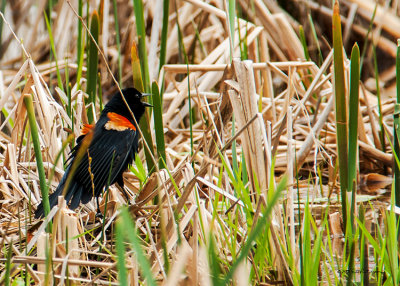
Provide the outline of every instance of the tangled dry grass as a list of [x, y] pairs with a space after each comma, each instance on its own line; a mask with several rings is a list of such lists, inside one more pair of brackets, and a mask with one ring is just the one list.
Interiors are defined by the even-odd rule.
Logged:
[[[167, 64], [158, 70], [162, 13], [162, 1], [144, 1], [150, 79], [164, 84], [163, 108], [166, 148], [166, 168], [155, 172], [143, 181], [131, 172], [125, 173], [125, 181], [130, 198], [128, 203], [114, 185], [110, 189], [105, 220], [96, 219], [94, 201], [71, 213], [61, 201], [45, 221], [35, 220], [31, 214], [41, 200], [40, 185], [23, 96], [30, 93], [33, 97], [44, 163], [50, 190], [54, 190], [64, 171], [63, 162], [68, 156], [70, 144], [56, 160], [70, 133], [76, 138], [86, 117], [85, 98], [85, 67], [81, 83], [77, 83], [77, 19], [78, 0], [57, 1], [51, 11], [52, 29], [56, 54], [50, 55], [49, 35], [43, 16], [47, 8], [47, 1], [39, 0], [36, 5], [23, 0], [6, 2], [1, 40], [0, 73], [0, 167], [1, 280], [5, 280], [7, 253], [12, 256], [11, 280], [28, 280], [30, 284], [49, 283], [52, 279], [61, 285], [67, 281], [80, 284], [118, 284], [113, 225], [118, 216], [120, 206], [128, 204], [156, 279], [164, 284], [211, 285], [214, 271], [208, 257], [209, 233], [213, 234], [218, 255], [225, 268], [234, 260], [261, 214], [269, 193], [285, 173], [288, 177], [288, 187], [272, 214], [267, 245], [270, 260], [262, 264], [251, 253], [237, 271], [235, 280], [238, 285], [246, 285], [252, 272], [252, 284], [266, 285], [273, 282], [296, 284], [293, 266], [287, 256], [298, 262], [299, 213], [303, 213], [305, 204], [309, 203], [317, 225], [322, 221], [323, 211], [329, 206], [331, 233], [340, 235], [343, 231], [338, 227], [339, 193], [336, 159], [336, 137], [332, 72], [332, 54], [325, 25], [331, 21], [330, 1], [288, 1], [288, 6], [267, 0], [237, 1], [241, 15], [230, 38], [226, 1], [171, 1], [166, 59]], [[370, 230], [380, 226], [379, 209], [386, 206], [387, 196], [380, 189], [391, 183], [392, 154], [388, 141], [382, 146], [379, 121], [380, 113], [387, 136], [392, 139], [396, 43], [399, 31], [397, 0], [390, 6], [378, 7], [370, 36], [382, 58], [379, 76], [381, 99], [381, 112], [378, 107], [370, 42], [364, 42], [375, 5], [373, 1], [342, 0], [344, 43], [345, 49], [357, 39], [366, 45], [365, 64], [360, 92], [359, 137], [359, 191], [357, 202], [373, 201], [374, 208], [369, 210]], [[101, 6], [102, 27], [99, 46], [105, 57], [99, 60], [100, 87], [105, 100], [117, 90], [106, 65], [125, 87], [133, 84], [130, 59], [132, 42], [137, 39], [132, 1], [117, 0], [119, 31], [115, 31], [112, 0], [103, 0]], [[298, 35], [299, 21], [304, 21], [304, 10], [314, 14], [319, 42], [315, 42], [309, 24], [305, 25], [311, 60], [306, 62], [302, 43]], [[126, 252], [130, 283], [135, 286], [144, 282], [134, 252]], [[67, 94], [57, 84], [55, 55], [64, 84], [70, 83], [73, 106], [72, 117], [66, 110]], [[179, 43], [178, 20], [190, 65], [184, 64]], [[51, 275], [45, 263], [49, 248], [53, 257]], [[247, 170], [247, 179], [236, 180], [238, 167]], [[53, 234], [45, 234], [45, 228], [53, 217]], [[116, 32], [121, 36], [121, 52], [116, 47]], [[122, 62], [122, 78], [118, 78], [118, 59]], [[332, 272], [322, 274], [322, 280], [329, 280]], [[154, 137], [154, 124], [151, 119], [149, 129]], [[98, 5], [91, 1], [89, 13]], [[242, 54], [250, 61], [236, 59]], [[298, 9], [291, 17], [290, 7]], [[139, 157], [144, 161], [143, 147]], [[194, 122], [190, 129], [190, 113]], [[335, 247], [342, 248], [340, 239]], [[100, 204], [104, 211], [104, 196]], [[292, 252], [288, 255], [287, 244]]]

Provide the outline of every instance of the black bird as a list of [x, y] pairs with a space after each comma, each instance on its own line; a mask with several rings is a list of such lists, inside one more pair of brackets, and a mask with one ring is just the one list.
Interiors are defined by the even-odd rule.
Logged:
[[[133, 161], [138, 150], [138, 134], [136, 124], [120, 93], [118, 91], [113, 97], [105, 106], [101, 114], [99, 119], [95, 125], [85, 125], [82, 130], [82, 135], [76, 139], [77, 144], [72, 150], [70, 156], [66, 162], [67, 166], [65, 173], [54, 193], [49, 196], [50, 209], [57, 205], [58, 197], [63, 194], [70, 209], [74, 209], [78, 207], [80, 203], [86, 204], [91, 200], [93, 196], [99, 197], [106, 186], [116, 183], [123, 188], [123, 173]], [[145, 111], [145, 107], [152, 106], [146, 102], [142, 102], [143, 95], [137, 90], [133, 88], [127, 88], [122, 90], [125, 98], [138, 123]], [[44, 216], [43, 200], [36, 209], [35, 217], [39, 218]]]

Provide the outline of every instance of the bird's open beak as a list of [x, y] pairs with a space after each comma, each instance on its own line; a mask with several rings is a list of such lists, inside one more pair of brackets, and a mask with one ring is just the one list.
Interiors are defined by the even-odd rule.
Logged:
[[[152, 107], [154, 106], [149, 103], [144, 101], [142, 102], [145, 107]], [[147, 97], [151, 95], [151, 93], [141, 93], [142, 97], [143, 99], [143, 97]]]
[[146, 107], [152, 107], [154, 106], [149, 103], [147, 102], [142, 102], [142, 104]]

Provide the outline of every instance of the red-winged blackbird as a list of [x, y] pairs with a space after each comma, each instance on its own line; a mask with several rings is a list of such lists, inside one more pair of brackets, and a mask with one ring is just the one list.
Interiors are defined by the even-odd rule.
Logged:
[[[57, 203], [59, 195], [65, 194], [65, 199], [70, 209], [74, 209], [78, 207], [81, 201], [84, 204], [89, 202], [93, 196], [97, 197], [100, 196], [104, 188], [117, 182], [123, 188], [124, 184], [122, 174], [133, 161], [138, 150], [138, 134], [135, 122], [120, 93], [118, 91], [104, 108], [99, 119], [95, 125], [85, 125], [82, 131], [82, 135], [77, 138], [77, 144], [72, 150], [70, 156], [67, 161], [67, 167], [64, 175], [54, 193], [49, 196], [50, 208], [54, 207]], [[138, 123], [145, 110], [145, 106], [152, 106], [146, 102], [142, 102], [142, 94], [134, 88], [122, 89], [125, 98]], [[44, 216], [43, 201], [38, 207], [35, 213], [36, 219]], [[71, 172], [72, 177], [68, 178]], [[65, 192], [64, 187], [68, 187]]]

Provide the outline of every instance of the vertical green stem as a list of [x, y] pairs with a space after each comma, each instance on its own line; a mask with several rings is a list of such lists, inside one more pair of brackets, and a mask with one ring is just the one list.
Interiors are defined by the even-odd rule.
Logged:
[[166, 162], [165, 146], [164, 133], [164, 129], [162, 115], [162, 100], [160, 96], [159, 89], [159, 88], [156, 81], [152, 83], [153, 110], [154, 118], [155, 134], [156, 138], [157, 152], [159, 163], [159, 167], [160, 169], [165, 167], [163, 162]]
[[[45, 174], [40, 144], [38, 130], [36, 123], [35, 113], [33, 105], [32, 98], [30, 95], [24, 95], [24, 102], [27, 109], [28, 118], [31, 130], [32, 140], [34, 147], [35, 154], [38, 172], [39, 176], [40, 186], [42, 196], [44, 211], [46, 217], [50, 211], [50, 207], [49, 200], [48, 191]], [[51, 231], [51, 222], [49, 222], [49, 231]]]
[[356, 190], [357, 174], [357, 158], [358, 150], [357, 152], [358, 142], [358, 118], [359, 96], [359, 86], [360, 74], [359, 72], [360, 52], [357, 44], [354, 44], [351, 55], [350, 78], [350, 83], [349, 116], [349, 156], [348, 160], [349, 172], [349, 179], [348, 186], [352, 192], [351, 213], [350, 211], [351, 219], [351, 224], [353, 229], [354, 223], [355, 195]]
[[68, 58], [65, 58], [66, 63], [65, 70], [65, 83], [66, 89], [65, 89], [67, 97], [66, 110], [69, 117], [70, 119], [71, 117], [72, 108], [71, 97], [71, 85], [69, 81], [69, 73], [68, 62]]
[[375, 22], [375, 18], [378, 5], [378, 3], [376, 3], [375, 6], [370, 22], [365, 39], [363, 45], [360, 62], [360, 74], [361, 74], [365, 56], [368, 46], [369, 36]]
[[229, 18], [228, 16], [229, 21], [230, 39], [231, 40], [230, 47], [230, 62], [232, 62], [234, 51], [234, 44], [235, 28], [236, 6], [236, 2], [233, 0], [229, 0], [228, 6]]
[[165, 64], [166, 58], [167, 41], [168, 33], [168, 29], [169, 9], [169, 0], [164, 0], [163, 3], [163, 18], [161, 36], [160, 51], [160, 55], [159, 70], [161, 70], [162, 66]]
[[[143, 134], [143, 140], [145, 140], [150, 150], [148, 148], [144, 148], [144, 150], [149, 174], [154, 171], [154, 163], [151, 154], [154, 154], [152, 138], [149, 129], [149, 120], [150, 116], [149, 114], [149, 110], [146, 110], [144, 115], [139, 123], [140, 128]], [[140, 62], [135, 42], [133, 43], [131, 51], [131, 58], [134, 87], [138, 90], [143, 93], [144, 91], [142, 75], [140, 66]]]
[[140, 261], [139, 266], [143, 276], [146, 281], [147, 285], [153, 286], [157, 285], [154, 277], [152, 272], [150, 263], [144, 252], [142, 246], [141, 241], [138, 236], [138, 235], [128, 211], [126, 208], [122, 208], [120, 216], [121, 223], [120, 225], [121, 229], [120, 233], [122, 232], [127, 240], [130, 244], [135, 254], [137, 261]]
[[53, 35], [52, 32], [50, 19], [48, 18], [46, 13], [44, 13], [46, 25], [48, 30], [49, 37], [51, 50], [52, 51], [52, 55], [54, 58], [56, 66], [56, 70], [58, 86], [63, 92], [64, 90], [64, 89], [61, 77], [60, 71], [58, 66], [58, 62], [55, 48]]
[[118, 19], [117, 3], [116, 0], [113, 0], [113, 6], [114, 16], [115, 26], [116, 38], [116, 42], [118, 54], [118, 82], [121, 88], [122, 88], [122, 71], [121, 54], [120, 39], [120, 35]]
[[124, 234], [123, 232], [124, 228], [124, 224], [121, 218], [120, 217], [117, 221], [116, 226], [116, 234], [115, 238], [116, 242], [115, 243], [116, 247], [117, 265], [118, 274], [119, 278], [118, 281], [121, 286], [128, 286], [128, 275], [125, 262], [125, 254], [126, 254], [124, 242]]
[[302, 25], [300, 25], [299, 28], [299, 34], [301, 42], [303, 47], [304, 55], [305, 58], [308, 62], [310, 59], [310, 57], [308, 49], [305, 35], [304, 30]]
[[[235, 178], [236, 178], [240, 175], [238, 172], [239, 168], [238, 165], [237, 150], [236, 141], [235, 139], [232, 143], [232, 148], [231, 146], [232, 152], [232, 166], [234, 173]], [[232, 116], [232, 132], [231, 136], [234, 137], [235, 135], [235, 117], [233, 113]]]
[[[78, 18], [78, 25], [77, 50], [77, 64], [78, 68], [77, 75], [77, 85], [79, 90], [80, 88], [80, 81], [82, 73], [83, 63], [84, 46], [82, 45], [83, 41], [82, 36], [82, 23], [80, 19]], [[78, 14], [81, 18], [82, 17], [83, 11], [83, 0], [79, 0], [78, 3]]]
[[313, 20], [311, 14], [308, 14], [308, 16], [312, 33], [313, 36], [317, 47], [318, 53], [319, 58], [318, 65], [319, 66], [324, 62], [322, 52], [319, 43], [318, 37]]
[[[142, 92], [150, 92], [148, 61], [147, 57], [145, 25], [143, 4], [142, 0], [133, 0], [135, 17], [136, 27], [138, 37], [139, 53], [139, 57], [142, 80], [142, 84], [144, 88]], [[149, 172], [152, 172], [154, 168], [154, 163], [152, 160], [149, 152], [154, 153], [151, 135], [149, 131], [149, 120], [150, 116], [148, 110], [146, 110], [144, 117], [139, 124], [142, 131], [144, 138], [142, 139], [146, 140], [147, 144], [151, 149], [151, 151], [145, 149], [146, 160]]]
[[145, 93], [150, 91], [149, 75], [148, 64], [146, 44], [145, 37], [146, 39], [145, 26], [144, 13], [143, 4], [142, 0], [133, 0], [135, 17], [136, 21], [136, 26], [138, 38], [139, 52], [139, 57], [140, 59], [142, 72], [144, 89]]
[[87, 92], [89, 96], [88, 103], [92, 103], [92, 104], [87, 111], [88, 119], [89, 123], [93, 123], [93, 114], [95, 111], [96, 94], [97, 82], [98, 58], [98, 51], [96, 45], [93, 41], [93, 38], [97, 42], [98, 42], [99, 33], [100, 29], [99, 22], [99, 16], [96, 10], [93, 13], [91, 18], [90, 31], [93, 37], [94, 38], [89, 37], [89, 45], [88, 56], [87, 85]]
[[339, 164], [340, 183], [341, 187], [342, 211], [344, 225], [347, 226], [347, 199], [346, 195], [348, 188], [348, 163], [347, 116], [347, 108], [345, 90], [344, 65], [343, 62], [343, 49], [341, 27], [341, 23], [339, 11], [339, 2], [336, 0], [334, 4], [333, 17], [332, 21], [333, 33], [334, 61], [334, 75], [336, 114], [337, 144], [337, 149]]

